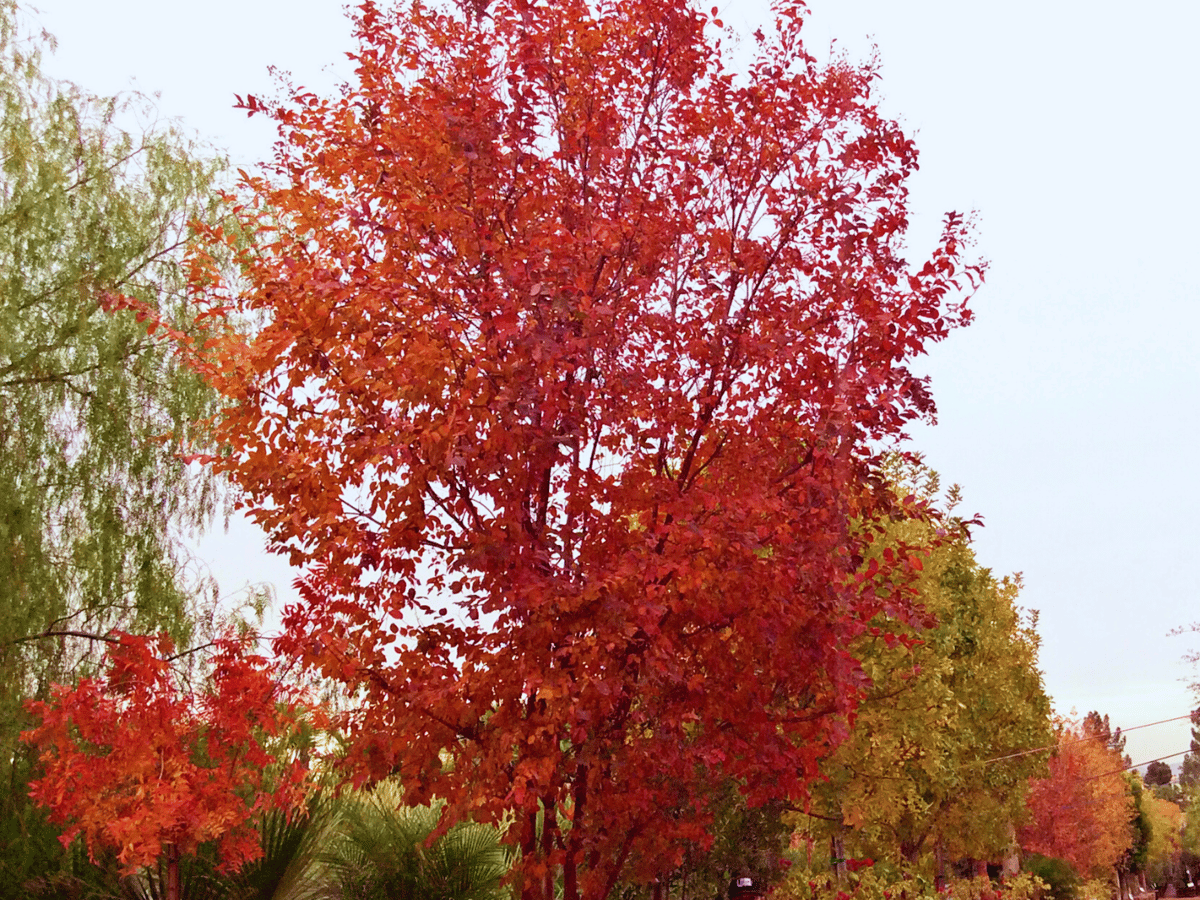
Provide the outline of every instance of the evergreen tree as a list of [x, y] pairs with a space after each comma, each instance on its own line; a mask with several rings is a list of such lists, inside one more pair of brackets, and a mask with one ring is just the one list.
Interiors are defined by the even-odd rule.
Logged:
[[1200, 708], [1192, 713], [1191, 719], [1192, 725], [1189, 752], [1183, 757], [1178, 778], [1179, 785], [1186, 790], [1200, 784]]
[[1098, 711], [1089, 711], [1084, 718], [1082, 725], [1083, 736], [1095, 739], [1104, 747], [1113, 751], [1123, 760], [1126, 766], [1131, 765], [1131, 758], [1124, 753], [1126, 738], [1121, 732], [1120, 728], [1113, 729], [1111, 725], [1107, 714], [1102, 716]]

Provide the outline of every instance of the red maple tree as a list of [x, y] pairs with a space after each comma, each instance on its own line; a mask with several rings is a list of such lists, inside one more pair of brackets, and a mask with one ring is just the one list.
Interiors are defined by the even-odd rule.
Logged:
[[[391, 12], [368, 0], [358, 5], [354, 81], [332, 99], [298, 90], [278, 104], [247, 97], [243, 107], [279, 121], [277, 156], [261, 177], [246, 177], [243, 217], [258, 238], [228, 286], [202, 255], [194, 260], [194, 288], [213, 331], [196, 358], [231, 402], [216, 432], [229, 451], [214, 463], [241, 487], [250, 513], [306, 573], [281, 646], [363, 696], [350, 722], [350, 764], [363, 780], [396, 772], [411, 803], [444, 797], [447, 817], [515, 818], [523, 896], [551, 898], [559, 877], [568, 900], [602, 900], [621, 879], [646, 880], [676, 864], [681, 840], [705, 841], [707, 784], [735, 778], [749, 802], [802, 795], [858, 698], [864, 678], [845, 648], [875, 613], [908, 614], [907, 552], [859, 565], [878, 520], [913, 513], [889, 494], [878, 474], [878, 453], [934, 405], [909, 361], [968, 317], [964, 305], [982, 270], [963, 259], [964, 218], [952, 213], [928, 262], [911, 268], [902, 255], [914, 144], [874, 106], [871, 66], [818, 65], [801, 46], [802, 2], [779, 2], [772, 35], [756, 34], [754, 63], [741, 75], [724, 68], [720, 22], [680, 0], [499, 0], [442, 7], [407, 1]], [[230, 309], [260, 324], [246, 340], [218, 328]]]
[[1074, 723], [1064, 722], [1060, 724], [1057, 750], [1049, 761], [1049, 776], [1032, 781], [1027, 801], [1030, 821], [1020, 832], [1020, 844], [1026, 850], [1065, 860], [1083, 877], [1107, 877], [1131, 844], [1134, 836], [1131, 825], [1136, 812], [1133, 797], [1124, 776], [1125, 763], [1119, 752], [1106, 745], [1104, 741]]
[[64, 846], [84, 834], [90, 856], [102, 847], [115, 851], [124, 871], [131, 873], [165, 858], [168, 864], [167, 897], [178, 897], [178, 862], [207, 842], [216, 842], [223, 871], [233, 871], [262, 854], [252, 818], [270, 808], [292, 809], [301, 798], [307, 768], [295, 759], [278, 758], [268, 747], [270, 739], [282, 739], [297, 722], [298, 710], [282, 693], [264, 658], [248, 652], [242, 641], [228, 636], [215, 642], [207, 688], [197, 693], [180, 687], [170, 664], [174, 649], [166, 636], [152, 638], [116, 633], [104, 677], [82, 679], [75, 687], [55, 686], [50, 700], [27, 703], [40, 724], [22, 734], [22, 739], [38, 748], [43, 774], [30, 785], [33, 799], [50, 810], [52, 821], [68, 826], [61, 837]]

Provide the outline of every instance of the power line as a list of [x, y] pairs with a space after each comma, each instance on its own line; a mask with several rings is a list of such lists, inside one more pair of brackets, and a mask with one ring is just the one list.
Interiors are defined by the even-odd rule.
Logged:
[[1171, 758], [1188, 754], [1193, 751], [1189, 749], [1175, 753], [1162, 756], [1141, 763], [1131, 764], [1115, 770], [1097, 775], [1089, 776], [1083, 780], [1091, 780], [1122, 773], [1131, 769], [1135, 769], [1141, 766]]
[[1184, 715], [1135, 726], [1129, 728], [1123, 729], [1118, 728], [1117, 731], [1122, 734], [1143, 728], [1150, 727], [1180, 720], [1192, 718], [1195, 713], [1193, 712]]
[[[1012, 759], [1036, 753], [1054, 750], [1063, 745], [1056, 742], [1055, 744], [1021, 751], [989, 759], [982, 761], [986, 764]], [[1116, 729], [1116, 734], [1123, 734], [1144, 728], [1192, 718], [1193, 712], [1184, 715], [1134, 726], [1126, 729]], [[1088, 736], [1065, 742], [1066, 745], [1094, 740], [1096, 736]], [[1183, 751], [1170, 756], [1181, 755], [1191, 751]], [[1144, 762], [1137, 765], [1144, 765]]]

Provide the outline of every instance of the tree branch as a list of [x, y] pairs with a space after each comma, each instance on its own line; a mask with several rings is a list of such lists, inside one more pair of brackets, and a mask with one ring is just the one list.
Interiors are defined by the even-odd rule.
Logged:
[[116, 644], [120, 643], [120, 639], [110, 636], [75, 630], [54, 630], [48, 629], [43, 632], [16, 638], [3, 643], [4, 647], [31, 641], [50, 638], [67, 637], [76, 637], [95, 641], [99, 641]]

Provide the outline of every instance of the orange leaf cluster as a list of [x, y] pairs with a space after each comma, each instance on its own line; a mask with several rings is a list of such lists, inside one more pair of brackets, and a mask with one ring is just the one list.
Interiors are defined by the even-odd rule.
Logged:
[[169, 847], [174, 854], [190, 855], [203, 843], [217, 840], [224, 870], [235, 870], [261, 853], [251, 816], [277, 805], [288, 808], [298, 800], [306, 775], [299, 763], [280, 761], [263, 745], [266, 739], [280, 737], [294, 720], [294, 709], [284, 702], [263, 658], [245, 653], [240, 641], [225, 638], [215, 645], [210, 689], [198, 695], [179, 690], [167, 659], [172, 650], [169, 640], [118, 634], [119, 643], [110, 651], [106, 677], [82, 679], [76, 687], [54, 686], [52, 700], [27, 704], [40, 723], [21, 738], [39, 749], [43, 775], [31, 784], [32, 799], [49, 809], [53, 820], [68, 826], [61, 839], [65, 846], [82, 833], [93, 856], [99, 847], [112, 848], [128, 873], [153, 864]]
[[1027, 800], [1031, 822], [1019, 832], [1021, 846], [1027, 850], [1067, 861], [1082, 875], [1101, 877], [1109, 873], [1132, 842], [1131, 822], [1135, 814], [1132, 795], [1122, 773], [1124, 764], [1118, 752], [1105, 746], [1101, 741], [1072, 726], [1065, 726], [1060, 732], [1057, 753], [1049, 760], [1050, 776], [1033, 781]]

